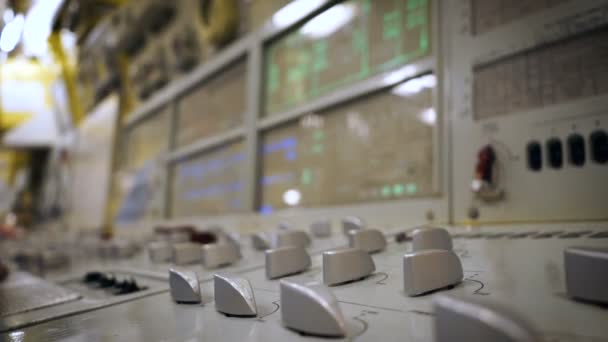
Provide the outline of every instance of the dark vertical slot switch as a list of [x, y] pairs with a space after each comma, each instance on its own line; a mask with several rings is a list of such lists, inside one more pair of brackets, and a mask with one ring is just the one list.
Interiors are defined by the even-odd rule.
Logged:
[[573, 134], [569, 136], [567, 141], [568, 147], [569, 162], [573, 165], [579, 167], [583, 166], [585, 164], [586, 158], [585, 139], [579, 134]]
[[605, 131], [597, 130], [590, 135], [590, 139], [591, 159], [595, 162], [599, 164], [605, 164], [608, 160], [608, 135]]
[[547, 155], [548, 159], [548, 163], [550, 167], [556, 169], [560, 169], [563, 165], [563, 146], [561, 141], [557, 138], [550, 138], [546, 143]]
[[527, 146], [527, 160], [528, 168], [533, 171], [540, 171], [542, 168], [542, 151], [541, 144], [536, 141], [531, 141]]

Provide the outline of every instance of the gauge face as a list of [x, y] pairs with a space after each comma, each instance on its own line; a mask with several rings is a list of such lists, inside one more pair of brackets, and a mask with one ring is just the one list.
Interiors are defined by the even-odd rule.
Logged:
[[[283, 111], [312, 99], [329, 93], [336, 89], [384, 71], [390, 70], [429, 55], [431, 30], [430, 19], [431, 6], [429, 0], [411, 1], [402, 0], [392, 1], [355, 0], [343, 2], [331, 7], [291, 32], [270, 44], [265, 51], [265, 115], [271, 115]], [[289, 16], [289, 6], [272, 17], [273, 22], [282, 23], [281, 16]]]
[[304, 117], [300, 120], [268, 131], [262, 137], [262, 177], [260, 181], [262, 200], [261, 211], [266, 212], [281, 208], [303, 206], [322, 206], [427, 196], [433, 193], [433, 134], [436, 129], [437, 115], [433, 107], [432, 94], [436, 83], [434, 75], [430, 74], [409, 80], [392, 88], [367, 97]]

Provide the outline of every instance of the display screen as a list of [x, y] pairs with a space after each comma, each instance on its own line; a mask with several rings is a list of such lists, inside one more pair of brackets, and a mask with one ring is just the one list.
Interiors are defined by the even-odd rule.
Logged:
[[490, 64], [474, 68], [474, 112], [477, 119], [489, 118], [562, 103], [587, 97], [608, 93], [608, 26], [603, 29], [567, 40], [544, 46], [502, 59]]
[[177, 129], [176, 144], [178, 148], [203, 138], [239, 127], [243, 121], [243, 116], [246, 109], [246, 84], [247, 77], [245, 61], [241, 61], [224, 70], [212, 78], [199, 85], [181, 98], [178, 102]]
[[112, 178], [112, 197], [110, 205], [112, 214], [116, 222], [132, 222], [144, 219], [152, 219], [159, 218], [162, 214], [162, 184], [163, 164], [159, 157], [168, 150], [169, 128], [169, 119], [170, 111], [167, 107], [132, 127], [124, 136], [123, 144], [124, 148], [119, 151], [120, 157], [117, 169]]
[[567, 2], [569, 0], [471, 0], [473, 33], [480, 34], [490, 31], [495, 28], [504, 25], [532, 14], [555, 6], [559, 4]]
[[178, 163], [172, 167], [171, 176], [171, 187], [170, 216], [175, 217], [187, 217], [208, 214], [216, 214], [242, 211], [243, 207], [241, 192], [243, 191], [243, 170], [245, 159], [242, 141], [214, 150], [210, 151]]
[[262, 176], [260, 180], [261, 196], [260, 211], [264, 213], [287, 207], [318, 207], [361, 202], [370, 202], [433, 195], [434, 137], [438, 119], [433, 104], [433, 93], [436, 82], [435, 75], [429, 74], [409, 80], [390, 89], [332, 108], [305, 116], [298, 121], [270, 130], [262, 135]]
[[[361, 0], [351, 0], [337, 4], [311, 19], [291, 32], [270, 43], [265, 50], [265, 88], [264, 115], [270, 115], [283, 111], [312, 99], [329, 93], [335, 89], [376, 74], [416, 60], [430, 53], [431, 23], [431, 9], [430, 0], [389, 0], [383, 1]], [[290, 16], [289, 11], [280, 11], [283, 16]]]

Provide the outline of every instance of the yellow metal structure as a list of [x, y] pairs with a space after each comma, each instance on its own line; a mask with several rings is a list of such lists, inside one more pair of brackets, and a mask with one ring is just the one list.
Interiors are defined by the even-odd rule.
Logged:
[[70, 62], [61, 41], [61, 37], [59, 32], [52, 32], [48, 40], [51, 49], [55, 57], [61, 68], [61, 74], [65, 83], [70, 110], [74, 124], [78, 124], [84, 117], [84, 112], [79, 99], [77, 88], [76, 68], [74, 64]]

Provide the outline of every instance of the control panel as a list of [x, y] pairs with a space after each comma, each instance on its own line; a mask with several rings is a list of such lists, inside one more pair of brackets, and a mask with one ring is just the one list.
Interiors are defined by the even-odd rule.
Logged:
[[[2, 339], [10, 340], [110, 339], [115, 340], [324, 340], [328, 339], [402, 341], [466, 341], [473, 337], [486, 341], [606, 341], [607, 263], [608, 227], [600, 224], [568, 225], [563, 224], [466, 228], [419, 227], [382, 232], [355, 218], [346, 218], [342, 223], [313, 222], [310, 229], [285, 224], [278, 228], [252, 234], [235, 234], [216, 228], [188, 233], [189, 229], [173, 229], [170, 234], [159, 234], [131, 259], [113, 259], [111, 267], [100, 260], [73, 268], [71, 278], [56, 281], [55, 290], [62, 300], [22, 312], [2, 312]], [[202, 242], [201, 234], [214, 239], [211, 243], [202, 244], [190, 240], [194, 235]], [[30, 279], [34, 290], [40, 280]]]
[[605, 156], [608, 127], [606, 116], [607, 87], [606, 60], [606, 2], [572, 2], [566, 1], [508, 2], [494, 1], [458, 1], [450, 3], [450, 12], [459, 14], [450, 18], [452, 30], [449, 35], [451, 44], [450, 76], [454, 101], [451, 110], [453, 117], [453, 151], [454, 221], [459, 222], [471, 219], [484, 221], [519, 222], [545, 220], [600, 220], [606, 218], [606, 207], [603, 203], [608, 196], [608, 184], [605, 180], [606, 164]]

